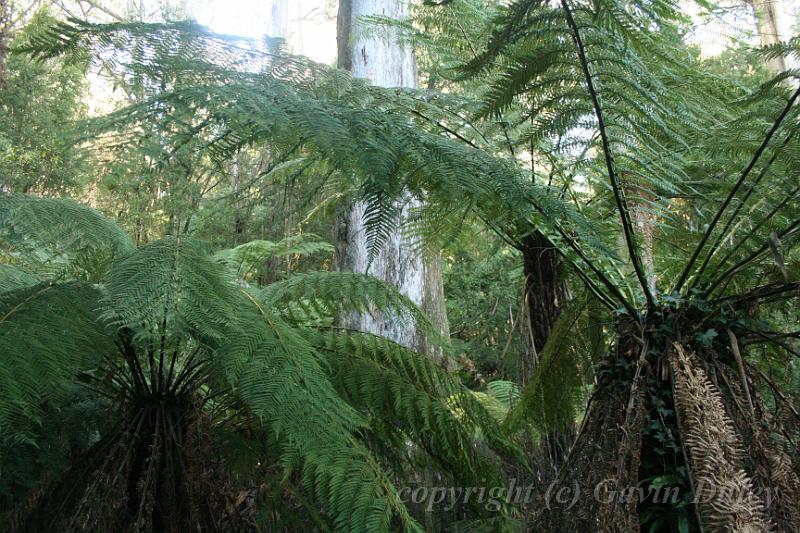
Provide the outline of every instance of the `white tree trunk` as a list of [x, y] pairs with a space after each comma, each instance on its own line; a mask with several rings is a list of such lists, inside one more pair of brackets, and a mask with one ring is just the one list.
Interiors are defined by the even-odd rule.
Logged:
[[[752, 7], [756, 21], [756, 28], [761, 46], [767, 46], [779, 43], [781, 39], [779, 27], [779, 11], [776, 7], [776, 0], [747, 0], [747, 3]], [[767, 66], [773, 74], [780, 73], [786, 69], [785, 61], [783, 56], [779, 56], [767, 61]]]
[[271, 0], [270, 4], [270, 21], [268, 35], [274, 38], [280, 38], [286, 40], [286, 46], [289, 47], [289, 17], [288, 0]]
[[[358, 202], [337, 222], [337, 269], [358, 272], [367, 272], [368, 265], [370, 274], [393, 285], [423, 309], [444, 334], [448, 334], [441, 275], [438, 257], [426, 258], [417, 252], [418, 244], [400, 231], [393, 232], [380, 253], [369, 266], [363, 217], [365, 204]], [[405, 19], [408, 15], [408, 0], [341, 0], [338, 20], [339, 66], [350, 70], [355, 77], [366, 78], [376, 85], [388, 87], [415, 87], [417, 82], [416, 62], [411, 47], [401, 45], [392, 39], [385, 40], [378, 37], [364, 37], [360, 17], [376, 15]], [[399, 323], [395, 318], [374, 310], [369, 313], [359, 314], [343, 318], [346, 327], [380, 335], [438, 358], [429, 348], [413, 326]], [[412, 210], [420, 205], [418, 199], [409, 197], [402, 209], [401, 220], [406, 220]]]

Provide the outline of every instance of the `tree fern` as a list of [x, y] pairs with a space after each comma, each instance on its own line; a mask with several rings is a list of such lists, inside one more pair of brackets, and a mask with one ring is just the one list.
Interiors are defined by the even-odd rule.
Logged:
[[[72, 384], [81, 383], [97, 394], [115, 399], [120, 424], [94, 446], [82, 467], [77, 464], [40, 499], [36, 513], [27, 517], [24, 528], [58, 527], [69, 530], [91, 527], [151, 527], [158, 520], [170, 520], [170, 526], [205, 523], [179, 494], [201, 497], [200, 481], [177, 474], [181, 468], [192, 469], [199, 457], [212, 460], [196, 425], [234, 423], [268, 434], [268, 442], [286, 477], [300, 475], [301, 489], [319, 503], [336, 531], [421, 530], [395, 488], [411, 448], [458, 479], [476, 481], [498, 476], [497, 460], [473, 446], [478, 431], [500, 454], [515, 454], [515, 447], [504, 439], [495, 421], [460, 385], [425, 357], [380, 339], [309, 327], [288, 311], [293, 300], [316, 301], [321, 313], [339, 313], [342, 302], [382, 307], [422, 321], [422, 314], [400, 295], [364, 276], [329, 273], [299, 275], [264, 288], [241, 286], [203, 243], [186, 238], [170, 237], [138, 247], [115, 259], [97, 285], [61, 279], [4, 291], [0, 299], [0, 346], [6, 355], [0, 368], [0, 383], [7, 393], [0, 402], [0, 423], [6, 447], [32, 441], [43, 407], [62, 398]], [[26, 198], [36, 209], [60, 211], [68, 225], [71, 212], [58, 200]], [[230, 481], [213, 468], [204, 482], [218, 489]], [[123, 497], [136, 502], [137, 511], [129, 516], [114, 503]], [[109, 505], [87, 507], [96, 495], [106, 491]], [[99, 218], [99, 228], [113, 228], [113, 222]], [[86, 221], [86, 211], [76, 211]]]
[[261, 268], [266, 260], [274, 256], [291, 255], [309, 255], [326, 252], [333, 252], [333, 246], [312, 235], [302, 235], [290, 236], [278, 242], [259, 240], [250, 241], [228, 250], [223, 250], [215, 254], [215, 258], [231, 266], [239, 277], [247, 279], [251, 277], [257, 270]]
[[35, 285], [40, 281], [33, 275], [23, 270], [12, 265], [0, 264], [0, 292], [5, 292], [20, 288]]
[[[692, 467], [679, 453], [657, 453], [691, 446], [668, 407], [685, 403], [687, 391], [673, 392], [668, 383], [678, 375], [669, 364], [669, 351], [676, 341], [698, 355], [690, 371], [718, 379], [704, 386], [736, 422], [736, 431], [744, 440], [761, 431], [754, 416], [736, 416], [746, 400], [755, 412], [766, 408], [756, 395], [754, 366], [718, 333], [748, 334], [741, 322], [754, 307], [796, 300], [797, 283], [765, 276], [788, 275], [785, 258], [797, 240], [797, 209], [778, 194], [756, 194], [775, 184], [795, 198], [796, 98], [787, 87], [770, 82], [757, 94], [711, 68], [684, 45], [681, 13], [673, 2], [640, 3], [561, 1], [560, 5], [521, 0], [502, 8], [486, 50], [466, 67], [466, 75], [486, 77], [489, 86], [480, 120], [514, 109], [518, 137], [529, 142], [533, 171], [512, 157], [498, 156], [496, 142], [474, 140], [449, 125], [454, 119], [445, 98], [419, 91], [381, 89], [295, 57], [241, 50], [189, 24], [93, 26], [75, 22], [60, 25], [34, 45], [44, 55], [71, 49], [121, 57], [116, 69], [164, 84], [163, 94], [99, 121], [96, 131], [118, 131], [121, 144], [138, 137], [137, 124], [155, 124], [172, 152], [180, 151], [187, 137], [203, 139], [211, 156], [223, 162], [253, 142], [300, 148], [306, 155], [339, 171], [367, 202], [367, 233], [373, 248], [381, 246], [397, 215], [389, 206], [409, 191], [429, 203], [419, 227], [451, 226], [471, 213], [514, 246], [537, 231], [557, 250], [597, 301], [616, 312], [617, 341], [600, 369], [585, 423], [556, 480], [590, 484], [613, 478], [624, 487], [672, 474], [683, 486]], [[432, 437], [445, 448], [439, 460], [453, 467], [468, 465], [464, 433], [440, 436], [439, 429], [453, 427], [439, 396], [432, 401], [428, 382], [410, 383], [386, 358], [328, 357], [331, 348], [320, 349], [283, 295], [303, 294], [301, 283], [290, 279], [272, 289], [246, 290], [218, 274], [209, 285], [221, 287], [223, 308], [230, 297], [243, 323], [225, 318], [214, 307], [196, 308], [202, 299], [188, 292], [186, 331], [195, 336], [208, 320], [215, 335], [194, 339], [219, 391], [229, 389], [275, 431], [284, 466], [304, 467], [305, 480], [339, 527], [356, 530], [366, 524], [415, 528], [380, 466], [407, 438], [420, 453], [433, 449]], [[574, 417], [574, 352], [554, 340], [543, 353], [541, 367], [508, 420], [511, 427], [521, 427], [528, 415], [546, 428]], [[534, 528], [630, 530], [670, 514], [648, 502], [619, 506], [589, 498], [581, 508], [542, 505], [531, 520]], [[674, 292], [656, 297], [643, 269], [632, 204], [654, 215], [663, 278], [675, 278]], [[325, 296], [307, 306], [321, 316], [338, 308], [335, 299], [350, 280], [310, 276]], [[754, 471], [753, 479], [765, 486], [769, 452], [726, 458], [724, 468]], [[451, 395], [476, 414], [459, 416], [480, 429], [493, 421], [472, 394]], [[165, 268], [157, 277], [165, 284], [177, 264], [174, 243], [162, 244]], [[794, 496], [774, 505], [770, 516], [779, 519], [797, 512]], [[327, 425], [322, 443], [297, 425], [304, 420]], [[368, 290], [354, 300], [363, 306], [395, 301]], [[791, 443], [791, 431], [775, 421], [776, 450]], [[552, 336], [563, 341], [576, 316], [568, 311]], [[202, 42], [219, 51], [192, 62], [191, 51]], [[192, 111], [193, 123], [181, 123], [169, 110], [179, 106]], [[562, 403], [554, 414], [532, 399], [546, 396]], [[187, 68], [189, 85], [174, 84], [175, 65]], [[632, 273], [614, 251], [622, 234]], [[133, 38], [146, 53], [130, 58], [123, 51]], [[135, 338], [145, 353], [158, 336], [147, 334]], [[692, 526], [717, 523], [701, 509]], [[285, 400], [292, 417], [287, 419], [271, 401]], [[293, 354], [309, 368], [309, 383], [300, 374]], [[757, 327], [757, 334], [786, 349], [785, 343]], [[178, 323], [168, 306], [161, 323]], [[268, 381], [273, 374], [294, 387]], [[567, 380], [566, 392], [550, 386]], [[196, 38], [188, 49], [173, 45]], [[393, 385], [384, 390], [374, 387], [377, 381]], [[367, 483], [354, 482], [352, 475], [363, 475]], [[141, 332], [159, 328], [147, 321]]]
[[591, 363], [580, 345], [581, 336], [575, 333], [575, 327], [586, 306], [586, 302], [580, 298], [574, 302], [561, 314], [544, 348], [539, 355], [538, 362], [518, 401], [511, 409], [505, 422], [510, 431], [517, 431], [529, 425], [541, 433], [563, 429], [576, 419], [582, 396], [580, 388]]
[[[209, 117], [191, 129], [190, 135], [208, 137], [207, 147], [215, 157], [228, 158], [244, 145], [269, 141], [284, 146], [300, 143], [310, 153], [351, 174], [367, 203], [367, 233], [371, 248], [379, 247], [394, 222], [388, 200], [409, 190], [430, 201], [432, 218], [434, 208], [457, 214], [469, 206], [505, 234], [525, 232], [525, 228], [541, 227], [563, 243], [563, 250], [578, 263], [606, 261], [613, 256], [597, 234], [569, 205], [550, 194], [548, 188], [531, 182], [527, 173], [513, 164], [445, 136], [428, 115], [438, 110], [413, 91], [401, 91], [370, 87], [343, 74], [291, 57], [269, 55], [261, 57], [265, 70], [258, 74], [229, 68], [225, 59], [217, 68], [197, 65], [197, 74], [204, 70], [211, 76], [200, 84], [163, 94], [151, 102], [130, 108], [100, 122], [103, 129], [144, 121], [150, 123], [159, 116], [162, 104], [182, 106]], [[177, 57], [157, 44], [172, 34], [195, 31], [184, 25], [162, 25], [147, 34], [144, 27], [134, 29], [112, 25], [88, 27], [75, 22], [54, 29], [62, 40], [73, 40], [77, 47], [114, 52], [116, 35], [122, 40], [130, 30], [161, 54], [158, 60], [120, 65], [123, 70], [144, 70], [155, 79], [166, 74], [171, 60], [190, 61], [180, 50]], [[595, 290], [618, 292], [615, 282], [599, 281]], [[593, 269], [592, 276], [608, 277], [608, 267]], [[409, 110], [422, 116], [415, 125], [406, 119]], [[49, 38], [40, 42], [41, 50], [56, 51], [46, 43]], [[577, 232], [583, 236], [579, 247], [572, 237]], [[179, 150], [185, 133], [175, 138]], [[205, 39], [200, 32], [194, 38]]]
[[[19, 260], [30, 263], [30, 268], [41, 270], [47, 269], [52, 277], [65, 269], [87, 266], [89, 270], [84, 274], [97, 279], [111, 258], [130, 252], [133, 248], [133, 242], [119, 227], [95, 211], [70, 200], [50, 199], [34, 199], [28, 195], [0, 195], [0, 224], [3, 229], [0, 235], [7, 252], [18, 256]], [[96, 265], [91, 265], [85, 261], [89, 257], [103, 260]]]

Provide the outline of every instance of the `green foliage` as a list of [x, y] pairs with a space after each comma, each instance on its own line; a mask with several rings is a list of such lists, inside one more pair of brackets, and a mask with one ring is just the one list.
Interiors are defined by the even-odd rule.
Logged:
[[[0, 442], [0, 508], [12, 508], [25, 503], [16, 499], [41, 489], [49, 483], [53, 476], [67, 468], [76, 450], [86, 449], [95, 443], [102, 433], [106, 432], [116, 423], [116, 417], [109, 416], [107, 399], [99, 397], [84, 386], [76, 384], [67, 386], [59, 395], [58, 401], [51, 400], [41, 404], [37, 418], [41, 421], [32, 428], [28, 439], [23, 442]], [[0, 515], [0, 526], [4, 523]]]
[[319, 240], [318, 236], [307, 234], [287, 237], [278, 242], [263, 240], [253, 240], [228, 250], [223, 250], [215, 254], [216, 259], [230, 266], [241, 279], [249, 281], [263, 268], [266, 261], [276, 256], [292, 255], [305, 256], [320, 253], [331, 253], [335, 250], [331, 244]]
[[[263, 288], [242, 288], [204, 243], [181, 237], [169, 237], [140, 246], [114, 259], [96, 285], [69, 280], [66, 272], [60, 279], [6, 291], [0, 295], [0, 347], [5, 355], [0, 366], [0, 385], [6, 393], [0, 401], [0, 429], [11, 454], [1, 460], [18, 461], [21, 448], [44, 438], [38, 428], [53, 405], [63, 405], [75, 384], [84, 383], [101, 398], [106, 395], [117, 399], [116, 412], [124, 413], [155, 394], [205, 394], [229, 405], [220, 413], [218, 400], [207, 403], [212, 422], [233, 418], [264, 435], [286, 478], [298, 474], [303, 483], [297, 488], [319, 502], [335, 529], [345, 531], [420, 530], [398, 493], [395, 480], [404, 478], [410, 450], [457, 481], [475, 483], [498, 475], [496, 461], [473, 443], [479, 433], [491, 447], [505, 454], [517, 453], [486, 410], [455, 380], [423, 356], [380, 338], [305, 325], [295, 319], [290, 303], [313, 304], [320, 314], [373, 306], [423, 322], [423, 315], [404, 297], [367, 276], [343, 273], [298, 274]], [[70, 201], [13, 196], [4, 198], [4, 206], [25, 205], [27, 209], [5, 209], [3, 213], [10, 226], [28, 229], [11, 234], [13, 242], [61, 244], [67, 233], [61, 228], [47, 234], [17, 218], [35, 212], [59, 211], [63, 225], [95, 237], [89, 249], [76, 237], [60, 250], [99, 250], [103, 234], [116, 243], [122, 233], [112, 222]], [[25, 278], [15, 268], [14, 277], [25, 284], [36, 278]]]
[[43, 418], [47, 404], [58, 404], [75, 381], [79, 371], [94, 368], [104, 356], [113, 353], [114, 347], [107, 328], [100, 319], [97, 311], [101, 294], [97, 288], [80, 282], [68, 282], [60, 284], [44, 283], [4, 292], [0, 296], [0, 349], [4, 355], [0, 364], [0, 386], [4, 392], [0, 407], [0, 433], [4, 446], [31, 441], [37, 426], [46, 422]]
[[[126, 135], [137, 135], [133, 124], [156, 125], [166, 133], [175, 153], [180, 153], [188, 138], [207, 138], [205, 146], [212, 158], [228, 162], [242, 147], [268, 142], [279, 147], [302, 146], [314, 160], [321, 160], [350, 177], [367, 204], [365, 220], [369, 247], [373, 252], [380, 247], [394, 224], [393, 199], [411, 190], [430, 202], [422, 214], [423, 223], [410, 229], [435, 240], [452, 235], [452, 223], [463, 218], [466, 209], [475, 213], [505, 235], [519, 235], [521, 229], [540, 225], [555, 239], [564, 241], [564, 253], [583, 265], [587, 255], [599, 263], [614, 265], [618, 260], [594, 229], [571, 205], [549, 194], [549, 188], [530, 181], [527, 173], [511, 162], [440, 135], [435, 120], [449, 111], [420, 97], [419, 93], [370, 87], [339, 72], [290, 56], [244, 52], [237, 64], [261, 63], [260, 73], [232, 69], [230, 56], [239, 50], [228, 48], [227, 55], [210, 54], [219, 64], [200, 64], [184, 82], [199, 84], [166, 92], [143, 104], [133, 106], [98, 123], [101, 130], [116, 129], [125, 123]], [[118, 67], [168, 84], [173, 61], [194, 64], [184, 50], [166, 49], [158, 43], [191, 35], [195, 41], [215, 50], [221, 46], [218, 38], [185, 24], [160, 25], [149, 30], [144, 26], [90, 25], [75, 22], [54, 27], [37, 45], [43, 54], [52, 54], [66, 48], [114, 54], [119, 42], [135, 37], [150, 45], [157, 58], [141, 62], [134, 60]], [[195, 117], [208, 117], [188, 126], [174, 122], [171, 114], [162, 122], [164, 106], [191, 110]], [[414, 124], [405, 117], [409, 111], [424, 117]], [[581, 247], [569, 247], [574, 234], [581, 234]]]
[[[85, 183], [86, 172], [92, 166], [75, 147], [70, 122], [85, 117], [86, 111], [82, 98], [86, 90], [86, 63], [72, 58], [62, 58], [39, 63], [21, 54], [11, 54], [6, 58], [4, 84], [0, 94], [0, 174], [3, 178], [0, 190], [7, 192], [41, 192], [58, 193], [77, 190]], [[34, 15], [27, 26], [14, 34], [11, 49], [29, 45], [31, 35], [56, 21], [45, 10]]]
[[457, 241], [453, 242], [443, 254], [446, 266], [444, 273], [444, 286], [447, 297], [447, 313], [454, 350], [465, 353], [476, 365], [481, 374], [487, 379], [514, 379], [520, 371], [527, 349], [525, 325], [520, 314], [522, 297], [523, 275], [519, 255], [486, 230], [480, 232], [466, 227]]
[[520, 390], [518, 385], [514, 382], [502, 380], [497, 380], [487, 383], [486, 392], [474, 392], [475, 397], [482, 403], [495, 419], [502, 421], [507, 417], [510, 410], [519, 402], [520, 396]]
[[11, 265], [4, 264], [0, 264], [0, 292], [4, 292], [37, 284], [39, 280], [34, 276], [23, 270]]
[[587, 305], [584, 299], [578, 298], [566, 309], [562, 312], [547, 340], [528, 383], [523, 390], [518, 403], [511, 409], [505, 422], [510, 431], [517, 431], [529, 425], [540, 433], [564, 429], [575, 420], [584, 396], [581, 386], [585, 386], [585, 378], [591, 363], [589, 353], [581, 343], [585, 337], [575, 334], [575, 328]]
[[69, 274], [95, 282], [107, 269], [111, 260], [133, 250], [134, 246], [129, 237], [115, 224], [92, 209], [67, 199], [42, 199], [20, 194], [0, 195], [0, 226], [1, 250], [22, 266], [26, 266], [35, 272], [45, 274], [53, 278]]
[[173, 237], [168, 237], [139, 247], [135, 252], [115, 262], [105, 280], [108, 294], [104, 302], [104, 318], [115, 327], [128, 329], [143, 335], [163, 334], [167, 329], [174, 335], [180, 335], [186, 331], [195, 338], [204, 341], [222, 338], [238, 301], [236, 291], [231, 279], [221, 273], [218, 264], [210, 258], [209, 249], [201, 242]]
[[[429, 473], [454, 484], [496, 478], [497, 464], [478, 441], [508, 459], [517, 453], [496, 423], [503, 416], [507, 430], [557, 430], [578, 418], [590, 363], [605, 346], [596, 306], [617, 312], [617, 322], [649, 336], [666, 313], [749, 312], [756, 308], [765, 320], [749, 330], [760, 341], [785, 350], [783, 324], [795, 319], [795, 311], [774, 304], [797, 296], [797, 108], [783, 74], [770, 81], [737, 66], [730, 56], [708, 61], [683, 43], [689, 25], [676, 2], [562, 1], [517, 0], [503, 5], [463, 0], [419, 7], [410, 23], [374, 19], [428, 50], [422, 60], [429, 86], [449, 93], [372, 87], [343, 73], [275, 50], [262, 54], [191, 23], [93, 24], [71, 20], [38, 31], [27, 49], [40, 59], [88, 55], [124, 81], [133, 96], [132, 105], [85, 126], [120, 163], [102, 183], [141, 248], [91, 213], [61, 201], [0, 197], [4, 261], [14, 264], [0, 271], [0, 286], [11, 310], [35, 307], [24, 320], [12, 312], [1, 326], [36, 339], [44, 368], [31, 366], [9, 402], [0, 401], [0, 423], [10, 428], [13, 442], [33, 442], [37, 433], [28, 421], [64, 399], [62, 383], [93, 364], [120, 376], [115, 393], [156, 386], [172, 365], [191, 390], [209, 392], [208, 412], [232, 424], [243, 449], [268, 449], [281, 478], [277, 487], [312, 500], [307, 514], [349, 531], [419, 529], [395, 487]], [[410, 193], [424, 201], [406, 230], [458, 256], [454, 237], [480, 223], [493, 232], [493, 246], [481, 246], [479, 261], [452, 259], [448, 288], [460, 304], [451, 309], [460, 344], [491, 379], [484, 392], [473, 393], [418, 354], [379, 338], [333, 328], [337, 314], [382, 309], [433, 332], [426, 318], [403, 297], [366, 276], [331, 272], [277, 273], [275, 256], [330, 251], [326, 244], [289, 238], [300, 224], [282, 208], [265, 208], [277, 188], [285, 204], [304, 196], [336, 200], [356, 195], [366, 202], [367, 239], [373, 255], [396, 226], [397, 203]], [[507, 350], [521, 358], [527, 343], [505, 311], [519, 306], [521, 275], [509, 259], [531, 233], [540, 232], [562, 255], [571, 286], [585, 285], [588, 294], [565, 306], [522, 393], [507, 378], [517, 378], [503, 359]], [[82, 346], [89, 363], [49, 346], [49, 329], [40, 335], [34, 324], [100, 332], [111, 350], [98, 355], [94, 344]], [[64, 296], [77, 289], [94, 291], [92, 312], [75, 324], [55, 322], [67, 301], [80, 307], [82, 299]], [[700, 322], [689, 329], [697, 345], [717, 346], [717, 325]], [[647, 256], [658, 290], [655, 300], [637, 257]], [[62, 297], [40, 310], [37, 287]], [[53, 217], [56, 207], [78, 223], [75, 232]], [[16, 335], [0, 337], [3, 350], [19, 350]], [[189, 238], [187, 232], [210, 237], [223, 251]], [[797, 53], [794, 40], [765, 53]], [[632, 363], [621, 356], [614, 363], [630, 371]], [[134, 368], [103, 365], [120, 359]], [[470, 508], [470, 519], [485, 515]]]
[[286, 309], [290, 316], [294, 310], [287, 304], [294, 303], [307, 312], [315, 312], [322, 315], [331, 315], [340, 312], [369, 312], [373, 309], [381, 309], [391, 313], [394, 319], [406, 324], [415, 324], [421, 333], [437, 341], [435, 328], [427, 317], [404, 295], [394, 288], [369, 275], [351, 272], [312, 272], [297, 274], [287, 279], [273, 283], [264, 289], [258, 297], [270, 305]]

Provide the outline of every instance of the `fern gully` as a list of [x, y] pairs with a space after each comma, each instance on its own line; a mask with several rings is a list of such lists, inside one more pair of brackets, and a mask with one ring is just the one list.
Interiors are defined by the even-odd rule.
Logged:
[[[268, 143], [282, 164], [365, 201], [365, 229], [375, 250], [396, 230], [396, 204], [410, 193], [425, 201], [408, 229], [425, 243], [446, 241], [468, 219], [525, 252], [527, 274], [540, 274], [546, 286], [537, 305], [539, 361], [514, 406], [490, 404], [501, 425], [458, 379], [409, 349], [372, 335], [334, 326], [337, 315], [379, 308], [436, 333], [409, 299], [360, 273], [309, 272], [261, 283], [248, 264], [271, 248], [261, 240], [219, 253], [182, 235], [136, 247], [114, 223], [69, 201], [0, 196], [8, 264], [3, 270], [2, 349], [0, 380], [12, 393], [0, 403], [0, 424], [12, 444], [35, 439], [35, 419], [81, 375], [99, 393], [121, 398], [118, 427], [134, 433], [141, 420], [149, 447], [129, 445], [139, 455], [125, 496], [138, 504], [105, 510], [96, 520], [149, 520], [148, 524], [182, 521], [150, 505], [149, 464], [179, 463], [183, 456], [154, 450], [154, 444], [184, 442], [201, 427], [211, 427], [216, 450], [238, 443], [264, 463], [252, 467], [272, 504], [288, 493], [290, 502], [273, 513], [274, 523], [352, 531], [418, 530], [426, 511], [404, 505], [397, 486], [434, 480], [452, 486], [492, 486], [528, 465], [512, 442], [553, 433], [579, 421], [577, 436], [557, 463], [556, 481], [588, 495], [578, 507], [540, 497], [532, 506], [491, 511], [468, 505], [438, 516], [440, 522], [553, 531], [795, 531], [798, 523], [798, 412], [764, 367], [793, 359], [798, 288], [798, 90], [783, 83], [793, 72], [756, 80], [724, 63], [708, 66], [683, 41], [686, 22], [675, 2], [558, 1], [518, 0], [499, 7], [486, 45], [458, 69], [464, 79], [486, 81], [479, 99], [419, 90], [377, 87], [330, 68], [277, 51], [246, 50], [191, 23], [99, 24], [71, 21], [52, 26], [33, 39], [29, 51], [42, 59], [73, 53], [113, 59], [111, 69], [159, 88], [149, 98], [85, 126], [90, 133], [113, 136], [109, 151], [158, 135], [166, 167], [195, 155], [220, 169], [248, 148]], [[644, 487], [676, 488], [678, 501], [594, 496], [597, 486], [618, 494]], [[583, 334], [598, 308], [613, 338], [610, 349]], [[89, 516], [76, 496], [72, 505], [42, 514], [67, 525]], [[81, 494], [101, 486], [75, 476], [55, 483]], [[570, 276], [573, 300], [562, 306], [561, 275]], [[640, 236], [635, 209], [646, 205], [648, 235]], [[91, 468], [110, 488], [117, 475], [101, 465]], [[227, 472], [215, 470], [209, 481], [223, 491]], [[62, 209], [74, 222], [60, 225], [53, 211]], [[152, 391], [169, 392], [166, 412]], [[764, 53], [797, 51], [794, 41]], [[530, 151], [530, 162], [515, 156], [521, 145]], [[161, 429], [168, 418], [176, 436]]]

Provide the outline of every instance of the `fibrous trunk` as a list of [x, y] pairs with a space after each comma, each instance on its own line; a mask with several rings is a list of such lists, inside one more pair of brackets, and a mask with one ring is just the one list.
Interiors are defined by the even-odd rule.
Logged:
[[570, 294], [563, 271], [563, 260], [559, 251], [542, 233], [536, 231], [523, 239], [521, 249], [522, 253], [525, 279], [525, 295], [533, 345], [537, 354], [541, 353], [564, 306], [570, 300]]
[[27, 510], [11, 523], [11, 531], [30, 533], [49, 531], [69, 532], [176, 533], [199, 531], [214, 533], [255, 531], [253, 518], [240, 513], [235, 504], [235, 490], [222, 474], [213, 454], [209, 422], [196, 403], [189, 398], [166, 397], [143, 401], [128, 412], [117, 430], [80, 456], [54, 486], [26, 506]]
[[622, 333], [609, 357], [596, 370], [597, 384], [576, 442], [554, 483], [541, 492], [532, 522], [535, 530], [559, 532], [590, 531], [629, 532], [643, 530], [672, 531], [687, 528], [709, 532], [792, 532], [800, 522], [800, 483], [797, 470], [790, 457], [788, 434], [778, 421], [771, 420], [748, 375], [738, 371], [733, 349], [717, 342], [710, 347], [693, 345], [690, 335], [676, 335], [670, 339]]

